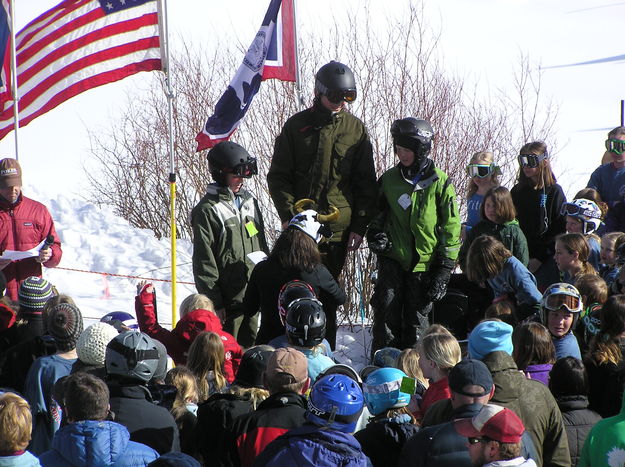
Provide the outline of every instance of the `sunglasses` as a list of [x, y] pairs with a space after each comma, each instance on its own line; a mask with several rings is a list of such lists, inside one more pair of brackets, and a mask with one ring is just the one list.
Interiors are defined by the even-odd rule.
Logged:
[[485, 437], [469, 437], [468, 440], [468, 442], [470, 445], [474, 445], [480, 443], [484, 443], [484, 444], [489, 442], [493, 440], [490, 439]]
[[351, 102], [355, 101], [357, 96], [357, 92], [354, 88], [350, 90], [328, 90], [325, 95], [329, 101], [335, 104], [341, 103], [342, 101]]
[[617, 139], [614, 139], [610, 138], [612, 139], [607, 139], [605, 142], [605, 146], [608, 151], [611, 152], [615, 153], [619, 155], [623, 154], [625, 151], [625, 141]]
[[564, 203], [561, 208], [560, 215], [579, 216], [583, 216], [589, 218], [596, 219], [600, 218], [600, 214], [598, 214], [594, 211], [583, 208], [573, 203]]
[[494, 165], [492, 164], [487, 165], [483, 164], [469, 164], [466, 168], [468, 176], [474, 179], [474, 177], [483, 178], [490, 176], [494, 171]]
[[580, 311], [582, 307], [581, 301], [579, 297], [575, 297], [570, 295], [559, 294], [559, 295], [549, 295], [544, 303], [545, 308], [551, 311], [556, 311], [565, 308], [569, 312], [575, 313]]
[[232, 168], [224, 168], [223, 172], [232, 174], [237, 177], [248, 178], [258, 174], [258, 171], [256, 158], [249, 158], [247, 162], [239, 164]]
[[546, 159], [548, 157], [544, 154], [540, 155], [528, 154], [522, 154], [518, 156], [519, 163], [522, 167], [533, 168], [537, 168], [540, 162]]

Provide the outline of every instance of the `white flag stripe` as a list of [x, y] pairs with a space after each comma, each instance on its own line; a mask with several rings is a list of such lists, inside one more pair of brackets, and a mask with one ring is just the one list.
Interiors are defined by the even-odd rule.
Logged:
[[[40, 110], [48, 101], [65, 88], [89, 78], [109, 71], [113, 71], [119, 68], [132, 63], [140, 63], [149, 59], [156, 59], [160, 58], [160, 50], [153, 48], [140, 51], [110, 60], [100, 62], [70, 75], [56, 84], [40, 96], [25, 108], [20, 109], [20, 119], [26, 118]], [[12, 127], [12, 115], [3, 121], [8, 121]]]
[[[72, 50], [34, 75], [25, 82], [20, 82], [19, 92], [21, 96], [25, 96], [35, 86], [47, 77], [61, 70], [68, 65], [88, 55], [102, 51], [107, 50], [112, 47], [142, 39], [146, 39], [155, 36], [158, 32], [157, 28], [153, 25], [149, 25], [139, 29], [111, 37], [106, 37], [77, 50]], [[29, 61], [18, 66], [18, 76], [26, 71], [40, 60], [48, 54], [44, 51], [39, 55], [33, 57], [33, 61]]]

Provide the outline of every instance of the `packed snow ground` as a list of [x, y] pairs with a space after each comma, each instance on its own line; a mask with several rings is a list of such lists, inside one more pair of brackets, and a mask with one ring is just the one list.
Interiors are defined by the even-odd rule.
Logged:
[[[57, 232], [62, 242], [63, 258], [58, 268], [44, 269], [44, 277], [56, 286], [59, 292], [67, 294], [73, 298], [82, 312], [86, 326], [98, 320], [107, 313], [113, 311], [125, 311], [134, 314], [134, 299], [139, 278], [170, 280], [170, 242], [169, 238], [157, 239], [151, 230], [133, 228], [127, 221], [113, 213], [112, 209], [105, 207], [101, 208], [89, 202], [60, 195], [51, 198], [27, 188], [25, 195], [45, 204], [52, 214]], [[349, 364], [359, 370], [365, 363], [370, 339], [369, 330], [359, 326], [341, 326], [337, 339], [336, 360]], [[196, 292], [193, 280], [191, 260], [192, 256], [192, 243], [187, 240], [177, 240], [177, 281], [176, 300], [178, 306], [185, 297]], [[152, 281], [156, 290], [159, 322], [165, 327], [171, 328], [171, 304], [172, 288], [170, 282]], [[109, 276], [101, 273], [113, 274], [126, 277]]]

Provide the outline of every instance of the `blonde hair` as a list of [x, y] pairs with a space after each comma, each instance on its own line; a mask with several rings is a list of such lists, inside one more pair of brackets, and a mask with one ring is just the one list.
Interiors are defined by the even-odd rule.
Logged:
[[189, 348], [187, 363], [188, 368], [196, 376], [198, 384], [199, 401], [202, 402], [210, 397], [209, 372], [212, 372], [214, 379], [214, 386], [217, 391], [223, 390], [227, 384], [225, 377], [224, 369], [225, 353], [223, 343], [220, 336], [216, 333], [203, 331], [197, 336]]
[[397, 368], [403, 371], [408, 376], [419, 381], [426, 387], [428, 386], [427, 381], [424, 377], [421, 369], [419, 365], [419, 354], [417, 350], [413, 348], [409, 348], [402, 350], [397, 360]]
[[236, 396], [237, 398], [249, 400], [252, 405], [252, 410], [256, 410], [257, 406], [263, 401], [269, 397], [269, 392], [267, 389], [254, 387], [246, 388], [236, 385], [234, 385], [229, 387], [227, 392]]
[[445, 333], [433, 333], [424, 336], [418, 345], [418, 349], [420, 357], [424, 357], [432, 361], [440, 370], [448, 372], [461, 360], [461, 349], [457, 340], [453, 335]]
[[181, 304], [179, 310], [180, 317], [184, 317], [188, 313], [194, 310], [199, 309], [209, 310], [214, 312], [214, 303], [206, 295], [202, 294], [191, 294], [184, 299]]
[[[487, 165], [494, 164], [494, 153], [487, 151], [482, 151], [474, 153], [470, 160], [468, 164], [482, 164]], [[469, 198], [477, 192], [478, 188], [471, 177], [468, 182], [467, 189], [467, 198]], [[490, 176], [491, 183], [495, 186], [500, 186], [500, 172], [496, 169]]]
[[197, 403], [199, 399], [198, 387], [196, 379], [193, 373], [188, 368], [183, 365], [179, 365], [168, 371], [165, 377], [165, 383], [176, 387], [177, 391], [176, 397], [173, 404], [173, 407], [183, 407], [184, 409], [186, 403]]
[[32, 426], [32, 417], [30, 408], [28, 402], [14, 393], [8, 392], [0, 395], [0, 451], [11, 453], [24, 450], [26, 449], [31, 438]]

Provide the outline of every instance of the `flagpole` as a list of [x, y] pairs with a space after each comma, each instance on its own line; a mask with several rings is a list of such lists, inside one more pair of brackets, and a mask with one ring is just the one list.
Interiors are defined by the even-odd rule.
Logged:
[[296, 80], [295, 85], [297, 97], [296, 99], [300, 110], [304, 109], [306, 105], [302, 94], [300, 78], [299, 59], [297, 33], [296, 8], [296, 4], [297, 0], [293, 0], [293, 20], [294, 42], [295, 67], [296, 75]]
[[13, 105], [14, 123], [14, 133], [15, 155], [15, 159], [19, 161], [19, 146], [18, 141], [19, 119], [19, 107], [18, 103], [19, 99], [18, 94], [17, 69], [15, 35], [15, 15], [14, 0], [10, 0], [9, 4], [10, 6], [10, 29], [11, 51], [11, 59], [10, 61]]
[[169, 38], [168, 34], [169, 30], [167, 6], [167, 0], [159, 0], [159, 22], [163, 70], [165, 74], [166, 94], [168, 105], [168, 146], [170, 169], [169, 175], [170, 191], [170, 220], [171, 242], [171, 271], [172, 291], [171, 295], [172, 305], [171, 315], [172, 319], [172, 328], [176, 325], [177, 319], [177, 312], [176, 289], [177, 282], [176, 253], [176, 223], [175, 212], [176, 190], [176, 170], [174, 157], [173, 114], [174, 94], [171, 79], [171, 70], [170, 57]]

